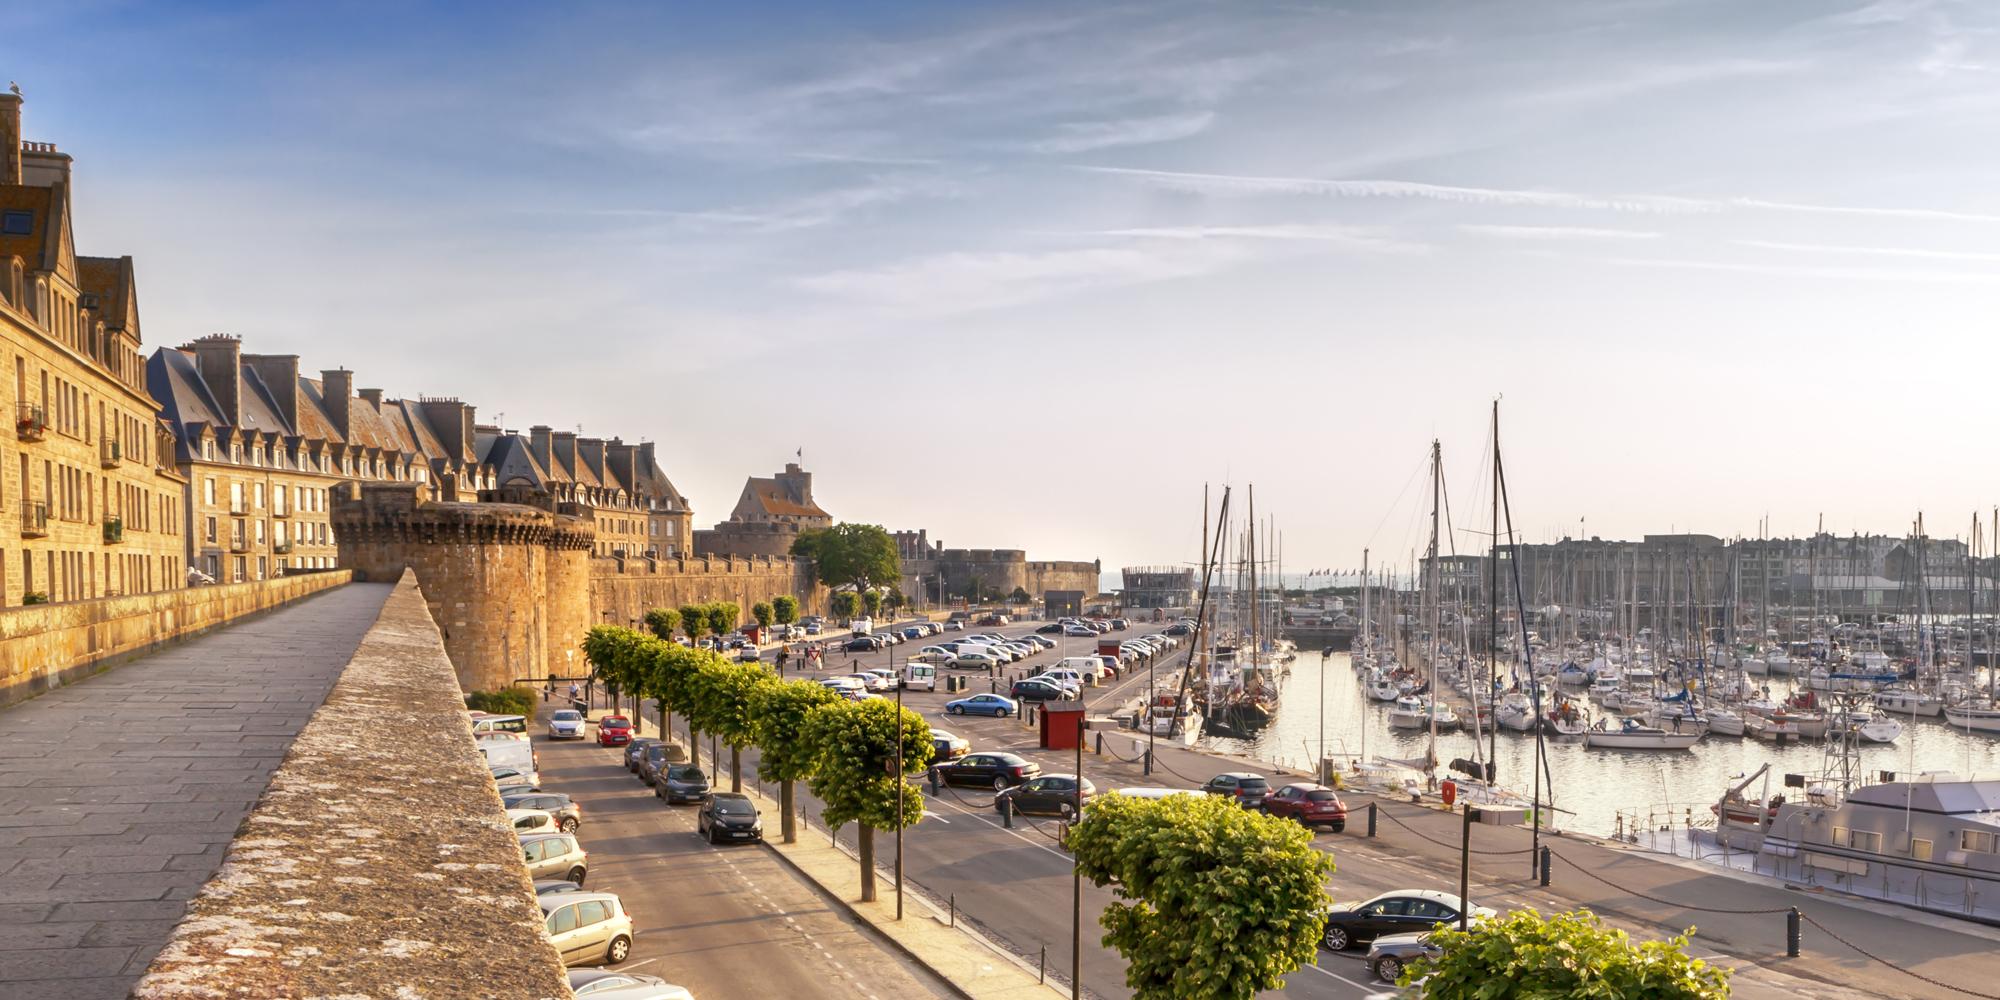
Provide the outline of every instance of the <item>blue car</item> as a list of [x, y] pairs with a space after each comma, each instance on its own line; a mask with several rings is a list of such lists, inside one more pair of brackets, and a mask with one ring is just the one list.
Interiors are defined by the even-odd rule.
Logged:
[[1004, 718], [1017, 713], [1019, 709], [1016, 702], [1006, 697], [991, 693], [975, 695], [947, 703], [944, 710], [949, 714], [960, 715], [972, 714], [996, 716]]

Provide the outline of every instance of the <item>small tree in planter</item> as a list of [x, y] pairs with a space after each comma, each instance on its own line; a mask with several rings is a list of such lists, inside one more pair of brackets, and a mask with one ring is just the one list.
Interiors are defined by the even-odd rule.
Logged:
[[681, 623], [681, 613], [673, 609], [663, 608], [654, 608], [647, 612], [644, 621], [649, 631], [656, 637], [664, 641], [671, 641], [674, 633]]
[[684, 604], [679, 609], [681, 624], [691, 644], [697, 642], [707, 625], [708, 618], [705, 605], [696, 604]]
[[771, 604], [777, 623], [789, 625], [797, 621], [799, 617], [799, 601], [791, 595], [780, 595], [772, 599]]
[[775, 620], [775, 612], [772, 604], [765, 602], [754, 603], [751, 609], [752, 616], [762, 630], [769, 628]]
[[[922, 716], [882, 699], [859, 702], [842, 700], [812, 708], [805, 719], [804, 738], [816, 757], [809, 785], [824, 805], [823, 816], [833, 830], [851, 821], [859, 824], [859, 857], [863, 902], [876, 899], [873, 834], [876, 829], [892, 830], [916, 825], [924, 812], [922, 790], [906, 781], [902, 774], [925, 772], [935, 752], [929, 726]], [[896, 748], [899, 735], [902, 743], [903, 773], [896, 771]]]
[[777, 681], [756, 688], [751, 698], [751, 714], [754, 742], [760, 748], [759, 771], [763, 780], [780, 782], [781, 821], [784, 841], [789, 844], [796, 841], [795, 781], [812, 778], [817, 761], [816, 748], [806, 739], [805, 720], [814, 708], [842, 701], [840, 695], [816, 681]]
[[716, 601], [707, 605], [709, 631], [716, 635], [723, 635], [736, 629], [740, 621], [741, 611], [738, 605], [729, 601]]

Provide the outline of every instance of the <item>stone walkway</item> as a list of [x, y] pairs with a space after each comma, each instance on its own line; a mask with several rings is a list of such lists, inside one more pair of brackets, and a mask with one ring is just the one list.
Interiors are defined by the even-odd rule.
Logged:
[[132, 662], [0, 712], [0, 996], [33, 996], [41, 1000], [117, 1000], [125, 996], [165, 941], [189, 900], [218, 869], [226, 847], [296, 735], [323, 700], [384, 604], [392, 586], [357, 582]]

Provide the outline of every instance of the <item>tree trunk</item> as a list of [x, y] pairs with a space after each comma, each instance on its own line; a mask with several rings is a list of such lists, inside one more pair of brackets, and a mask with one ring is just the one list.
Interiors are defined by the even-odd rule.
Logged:
[[874, 854], [873, 828], [863, 823], [858, 825], [859, 860], [861, 876], [861, 902], [872, 902], [877, 900]]
[[663, 698], [656, 701], [659, 714], [659, 728], [662, 734], [662, 739], [669, 739], [671, 731], [670, 727], [671, 715]]
[[740, 756], [740, 748], [732, 744], [731, 749], [731, 761], [732, 793], [742, 793], [742, 780]]
[[698, 734], [690, 724], [688, 732], [689, 763], [698, 767], [700, 763]]
[[783, 842], [788, 844], [795, 843], [797, 834], [794, 795], [794, 781], [786, 780], [781, 783], [781, 825]]

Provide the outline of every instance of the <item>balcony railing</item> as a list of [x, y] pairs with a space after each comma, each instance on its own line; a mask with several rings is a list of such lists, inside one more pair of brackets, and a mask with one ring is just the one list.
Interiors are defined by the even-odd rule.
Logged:
[[105, 543], [112, 544], [123, 542], [123, 525], [121, 517], [113, 516], [106, 518], [103, 522], [103, 538]]
[[46, 537], [48, 533], [48, 508], [46, 503], [30, 502], [23, 505], [23, 518], [22, 533], [23, 537]]
[[292, 543], [288, 542], [278, 542], [273, 545], [273, 550], [274, 554], [281, 555], [289, 554], [292, 550]]
[[230, 551], [235, 552], [248, 552], [250, 549], [250, 544], [247, 538], [239, 538], [230, 538], [229, 545]]
[[106, 439], [101, 442], [100, 455], [100, 463], [102, 468], [113, 468], [120, 464], [122, 457], [122, 446], [118, 440]]
[[279, 518], [288, 518], [292, 512], [289, 506], [280, 505], [274, 506], [271, 510], [271, 516]]
[[21, 441], [39, 441], [44, 438], [47, 428], [45, 415], [42, 405], [26, 402], [17, 404], [16, 416], [17, 436]]

